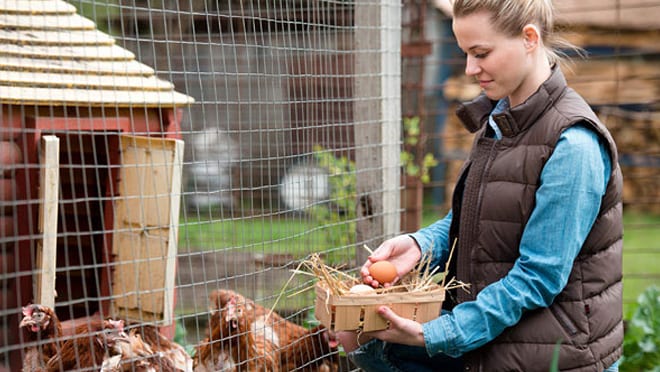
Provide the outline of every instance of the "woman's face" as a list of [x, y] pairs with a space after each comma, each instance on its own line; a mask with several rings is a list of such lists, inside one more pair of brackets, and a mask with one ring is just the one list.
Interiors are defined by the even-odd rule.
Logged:
[[465, 71], [467, 75], [475, 78], [489, 99], [496, 100], [509, 97], [511, 107], [521, 103], [539, 87], [531, 86], [533, 82], [530, 76], [533, 70], [532, 59], [525, 45], [521, 30], [521, 37], [511, 37], [495, 30], [490, 19], [490, 12], [478, 12], [472, 14], [453, 19], [453, 28], [459, 47], [465, 52], [467, 58]]

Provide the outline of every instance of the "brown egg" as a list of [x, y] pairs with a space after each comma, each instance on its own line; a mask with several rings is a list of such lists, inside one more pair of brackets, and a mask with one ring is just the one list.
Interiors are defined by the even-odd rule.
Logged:
[[387, 283], [391, 283], [397, 276], [397, 271], [395, 266], [391, 263], [387, 261], [379, 261], [372, 264], [369, 268], [369, 272], [372, 278], [377, 281], [381, 284]]

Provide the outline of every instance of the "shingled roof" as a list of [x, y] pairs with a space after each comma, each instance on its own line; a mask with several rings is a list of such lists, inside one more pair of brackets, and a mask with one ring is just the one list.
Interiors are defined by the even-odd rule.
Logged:
[[125, 107], [173, 107], [193, 103], [193, 98], [175, 91], [172, 83], [159, 79], [152, 68], [136, 61], [133, 53], [116, 45], [114, 38], [98, 30], [94, 22], [77, 14], [76, 7], [61, 0], [2, 0], [0, 4], [0, 103], [13, 104], [28, 104], [54, 106], [70, 106], [75, 105]]

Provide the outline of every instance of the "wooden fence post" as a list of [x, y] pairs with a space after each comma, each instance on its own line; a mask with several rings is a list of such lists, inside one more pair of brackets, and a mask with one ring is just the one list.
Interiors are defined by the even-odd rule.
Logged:
[[385, 0], [376, 2], [364, 1], [355, 2], [355, 47], [354, 118], [356, 157], [358, 202], [357, 211], [357, 265], [361, 265], [366, 259], [368, 252], [361, 248], [364, 243], [373, 248], [400, 231], [400, 167], [401, 109], [401, 64], [400, 60], [401, 40], [401, 2], [397, 0]]

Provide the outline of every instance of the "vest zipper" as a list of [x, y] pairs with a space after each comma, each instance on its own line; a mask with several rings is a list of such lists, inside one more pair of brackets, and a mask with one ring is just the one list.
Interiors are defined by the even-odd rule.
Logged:
[[[483, 194], [485, 186], [483, 182], [487, 174], [493, 158], [494, 151], [497, 141], [491, 138], [484, 137], [478, 140], [476, 155], [470, 166], [470, 172], [467, 176], [463, 193], [463, 200], [461, 203], [461, 226], [459, 226], [458, 253], [457, 258], [457, 273], [458, 279], [471, 284], [475, 288], [475, 283], [471, 283], [472, 276], [470, 271], [471, 263], [472, 250], [477, 239], [476, 234]], [[462, 291], [458, 291], [459, 303], [476, 298], [476, 294], [473, 290], [469, 294]], [[466, 209], [466, 200], [468, 201]]]

